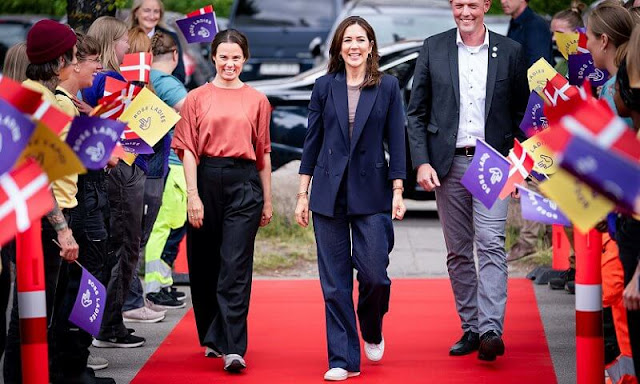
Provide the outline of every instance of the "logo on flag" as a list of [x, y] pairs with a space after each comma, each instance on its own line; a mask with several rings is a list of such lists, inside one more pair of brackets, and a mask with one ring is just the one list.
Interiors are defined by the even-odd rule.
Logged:
[[111, 153], [115, 145], [126, 126], [126, 124], [119, 121], [88, 116], [78, 116], [74, 120], [66, 139], [66, 143], [70, 146], [87, 169], [99, 170], [105, 167], [109, 159], [108, 155]]
[[565, 226], [571, 226], [571, 222], [559, 208], [556, 203], [551, 200], [546, 198], [541, 195], [522, 186], [518, 185], [517, 187], [521, 192], [521, 207], [522, 217], [527, 220], [539, 222], [552, 225], [553, 224], [557, 224]]
[[574, 54], [569, 56], [568, 61], [569, 84], [577, 86], [583, 84], [585, 80], [589, 80], [592, 85], [596, 87], [603, 85], [608, 80], [609, 76], [608, 72], [595, 67], [591, 53], [583, 53], [581, 54]]
[[533, 159], [534, 163], [532, 171], [548, 175], [555, 173], [557, 169], [557, 164], [555, 160], [553, 152], [545, 145], [545, 141], [542, 139], [543, 134], [538, 134], [521, 143], [522, 146]]
[[0, 174], [7, 172], [13, 167], [20, 154], [26, 146], [35, 128], [35, 124], [30, 121], [18, 110], [13, 107], [3, 100], [0, 100]]
[[211, 12], [211, 13], [198, 14], [190, 16], [184, 19], [176, 20], [176, 23], [189, 44], [201, 42], [211, 42], [218, 31], [215, 13]]
[[513, 149], [509, 151], [508, 160], [510, 163], [510, 167], [507, 180], [499, 196], [500, 199], [504, 199], [510, 195], [514, 191], [517, 184], [522, 184], [532, 170], [534, 163], [533, 159], [516, 139], [514, 139], [514, 145]]
[[509, 161], [498, 152], [482, 140], [478, 139], [476, 143], [476, 147], [475, 154], [470, 165], [461, 180], [461, 184], [465, 186], [470, 193], [484, 204], [490, 210], [507, 180], [503, 176], [509, 173]]
[[121, 67], [120, 65], [120, 70], [124, 78], [128, 81], [138, 81], [146, 83], [149, 83], [149, 77], [151, 68], [152, 54], [147, 52], [138, 52], [138, 53], [125, 54]]
[[629, 212], [633, 212], [635, 200], [640, 196], [640, 165], [611, 151], [599, 147], [580, 137], [573, 137], [568, 145], [562, 159], [561, 166], [566, 169], [592, 188], [601, 193]]
[[53, 198], [49, 188], [49, 180], [46, 175], [35, 161], [27, 159], [23, 164], [12, 171], [0, 176], [0, 228], [0, 245], [4, 244], [13, 238], [16, 233], [26, 231], [31, 225], [31, 221], [39, 219], [53, 208]]
[[568, 60], [569, 55], [577, 53], [579, 34], [578, 32], [554, 32], [554, 35], [558, 49], [565, 59]]
[[544, 100], [535, 92], [531, 92], [525, 114], [519, 128], [529, 137], [530, 137], [543, 130], [548, 128], [549, 124], [544, 112]]
[[542, 58], [537, 61], [529, 68], [527, 72], [528, 80], [530, 91], [534, 91], [542, 96], [542, 92], [548, 81], [558, 74], [552, 66], [543, 58]]
[[69, 320], [95, 337], [99, 333], [106, 303], [106, 288], [97, 279], [84, 268], [82, 268], [82, 272], [80, 285], [74, 306], [70, 315]]

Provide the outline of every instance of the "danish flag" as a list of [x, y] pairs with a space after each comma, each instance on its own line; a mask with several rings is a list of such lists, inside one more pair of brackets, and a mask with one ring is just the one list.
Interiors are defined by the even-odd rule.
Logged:
[[565, 102], [571, 99], [575, 95], [579, 94], [577, 87], [570, 85], [567, 79], [563, 76], [557, 73], [551, 80], [549, 80], [543, 90], [543, 92], [546, 98], [548, 103], [554, 106], [558, 105], [558, 101], [561, 100]]
[[499, 198], [504, 199], [512, 193], [515, 190], [516, 186], [523, 183], [530, 173], [534, 165], [534, 161], [533, 159], [522, 146], [519, 141], [514, 139], [514, 147], [510, 151], [507, 159], [510, 163], [509, 175], [506, 183], [500, 193]]
[[202, 15], [208, 13], [212, 13], [214, 12], [214, 8], [213, 5], [209, 5], [192, 12], [191, 12], [186, 15], [187, 18], [191, 17], [196, 16]]
[[71, 122], [72, 118], [57, 107], [49, 102], [42, 99], [42, 94], [23, 86], [19, 83], [7, 77], [0, 75], [0, 97], [20, 111], [28, 115], [34, 120], [39, 120], [55, 133], [58, 134]]
[[0, 244], [4, 244], [14, 237], [16, 233], [25, 231], [30, 228], [31, 222], [40, 218], [54, 207], [53, 197], [49, 189], [49, 181], [46, 174], [34, 160], [28, 159], [19, 167], [0, 176], [0, 227], [4, 230], [0, 231]]
[[149, 77], [151, 68], [152, 54], [147, 52], [137, 52], [139, 53], [126, 54], [120, 67], [120, 70], [127, 81], [138, 81], [146, 83], [149, 83]]
[[129, 84], [127, 86], [114, 93], [107, 95], [105, 90], [105, 96], [98, 101], [98, 106], [94, 109], [90, 115], [93, 116], [97, 115], [103, 118], [116, 119], [121, 115], [126, 108], [142, 89], [142, 88], [133, 84]]
[[104, 96], [108, 96], [112, 94], [121, 92], [126, 86], [127, 88], [127, 82], [119, 80], [115, 78], [110, 76], [106, 76], [106, 78], [103, 97]]
[[549, 130], [542, 133], [546, 145], [555, 152], [562, 153], [570, 141], [574, 136], [581, 137], [604, 149], [611, 149], [635, 162], [640, 161], [640, 142], [636, 137], [633, 131], [611, 109], [605, 100], [597, 100], [592, 97], [585, 100], [578, 100], [575, 107], [561, 118], [557, 124], [552, 124]]

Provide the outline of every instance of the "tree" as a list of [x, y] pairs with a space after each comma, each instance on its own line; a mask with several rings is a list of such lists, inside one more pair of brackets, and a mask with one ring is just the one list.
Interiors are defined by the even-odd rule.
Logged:
[[91, 24], [98, 18], [102, 16], [115, 16], [116, 6], [119, 5], [117, 0], [67, 0], [67, 6], [68, 24], [76, 30], [86, 32]]

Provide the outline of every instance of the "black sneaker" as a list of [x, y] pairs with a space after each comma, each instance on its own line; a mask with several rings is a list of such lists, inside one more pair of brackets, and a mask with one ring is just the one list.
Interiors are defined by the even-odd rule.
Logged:
[[161, 308], [168, 309], [176, 309], [183, 308], [187, 305], [183, 302], [179, 301], [175, 299], [164, 291], [163, 289], [158, 292], [148, 293], [146, 297], [150, 301], [156, 305]]
[[182, 301], [186, 300], [187, 295], [183, 292], [177, 290], [177, 288], [173, 287], [162, 288], [163, 291], [176, 300]]
[[98, 339], [94, 339], [92, 343], [93, 346], [99, 348], [134, 348], [142, 346], [145, 342], [145, 339], [131, 334], [128, 334], [127, 336], [119, 338], [112, 338], [104, 340]]

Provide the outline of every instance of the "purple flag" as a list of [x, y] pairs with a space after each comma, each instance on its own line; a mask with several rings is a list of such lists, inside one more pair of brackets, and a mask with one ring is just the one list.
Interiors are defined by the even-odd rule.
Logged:
[[121, 143], [123, 148], [127, 152], [134, 153], [139, 155], [146, 154], [153, 154], [154, 152], [153, 148], [147, 144], [144, 140], [140, 138], [134, 139], [122, 139]]
[[613, 151], [604, 149], [578, 136], [574, 136], [569, 143], [561, 160], [560, 167], [566, 169], [586, 184], [616, 202], [618, 206], [630, 212], [634, 211], [634, 201], [640, 197], [640, 165], [629, 160]]
[[475, 153], [471, 163], [460, 181], [469, 191], [475, 197], [479, 200], [490, 210], [496, 200], [507, 181], [509, 173], [510, 165], [509, 161], [493, 148], [479, 138], [476, 142]]
[[116, 143], [127, 124], [116, 120], [105, 119], [95, 116], [76, 116], [73, 121], [66, 139], [66, 143], [70, 146], [87, 169], [97, 170], [105, 168]]
[[544, 100], [533, 90], [530, 95], [526, 111], [522, 121], [519, 127], [529, 138], [548, 127], [548, 121], [544, 113]]
[[559, 208], [556, 203], [537, 193], [529, 190], [521, 186], [516, 186], [520, 190], [521, 198], [521, 207], [522, 217], [527, 220], [539, 222], [547, 224], [557, 224], [565, 226], [572, 226], [571, 222]]
[[604, 69], [599, 69], [595, 67], [591, 54], [587, 53], [577, 54], [569, 55], [568, 63], [569, 81], [571, 85], [581, 86], [584, 82], [585, 79], [589, 80], [590, 84], [595, 87], [601, 86], [608, 80], [609, 76], [608, 72]]
[[188, 17], [184, 19], [176, 20], [178, 26], [185, 37], [188, 43], [208, 42], [212, 41], [217, 32], [217, 27], [214, 13], [205, 13], [205, 14]]
[[35, 124], [24, 116], [22, 113], [4, 100], [0, 100], [0, 174], [3, 174], [13, 168], [15, 162], [27, 144], [35, 128]]
[[82, 268], [82, 274], [79, 289], [74, 306], [70, 315], [69, 320], [95, 337], [99, 332], [103, 316], [106, 303], [106, 288], [92, 275], [86, 269]]

